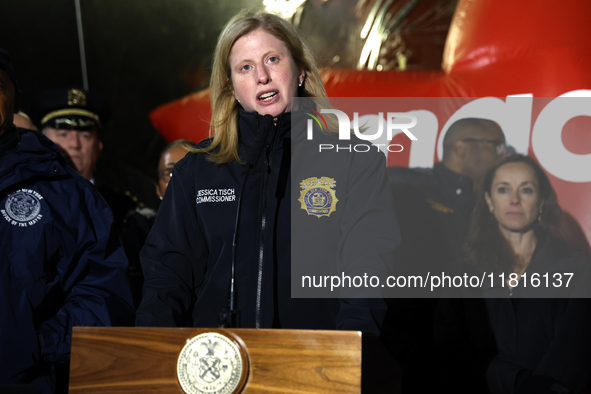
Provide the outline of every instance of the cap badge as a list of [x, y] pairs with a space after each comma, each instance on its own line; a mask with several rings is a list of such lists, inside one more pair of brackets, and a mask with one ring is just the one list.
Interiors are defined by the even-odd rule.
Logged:
[[72, 89], [68, 90], [68, 105], [73, 106], [85, 106], [87, 105], [86, 100], [86, 95], [82, 90], [76, 89]]

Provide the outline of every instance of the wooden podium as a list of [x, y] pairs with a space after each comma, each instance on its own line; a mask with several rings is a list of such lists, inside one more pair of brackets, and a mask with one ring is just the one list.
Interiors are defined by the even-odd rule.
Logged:
[[206, 332], [214, 332], [235, 338], [240, 342], [246, 354], [248, 373], [241, 393], [358, 393], [362, 391], [370, 393], [385, 392], [391, 393], [399, 391], [398, 366], [377, 343], [375, 337], [352, 331], [285, 330], [259, 329], [144, 328], [93, 327], [73, 327], [69, 393], [185, 393], [177, 376], [177, 361], [183, 348], [191, 338]]

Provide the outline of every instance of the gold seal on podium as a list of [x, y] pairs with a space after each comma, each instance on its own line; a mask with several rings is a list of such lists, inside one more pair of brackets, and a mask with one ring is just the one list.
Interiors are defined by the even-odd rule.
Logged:
[[220, 332], [212, 332], [197, 335], [188, 341], [181, 351], [177, 363], [177, 372], [179, 383], [186, 394], [233, 394], [240, 391], [245, 382], [248, 369], [248, 362], [239, 342], [235, 339]]

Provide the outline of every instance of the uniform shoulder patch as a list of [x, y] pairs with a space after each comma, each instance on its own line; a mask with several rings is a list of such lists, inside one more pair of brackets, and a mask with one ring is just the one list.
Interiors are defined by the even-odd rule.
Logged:
[[20, 227], [26, 227], [34, 225], [44, 216], [40, 214], [41, 208], [41, 202], [43, 198], [41, 194], [31, 189], [20, 189], [7, 197], [4, 207], [0, 212], [6, 221], [7, 220], [12, 225]]

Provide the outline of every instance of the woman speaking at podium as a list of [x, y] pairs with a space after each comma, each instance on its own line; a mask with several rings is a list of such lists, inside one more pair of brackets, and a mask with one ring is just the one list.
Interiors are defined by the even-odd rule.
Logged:
[[[145, 280], [143, 298], [137, 314], [137, 326], [329, 329], [363, 330], [378, 334], [386, 307], [382, 298], [370, 288], [352, 289], [355, 293], [323, 288], [304, 289], [302, 298], [292, 298], [292, 287], [302, 286], [301, 274], [330, 271], [340, 278], [383, 273], [393, 257], [393, 251], [400, 239], [388, 191], [384, 157], [378, 150], [355, 155], [349, 152], [318, 152], [318, 142], [336, 142], [338, 137], [334, 121], [330, 132], [315, 130], [313, 142], [307, 139], [308, 115], [329, 103], [312, 53], [293, 26], [278, 16], [263, 13], [239, 15], [230, 20], [220, 35], [215, 52], [210, 88], [212, 115], [210, 129], [213, 137], [197, 146], [176, 166], [153, 228], [141, 253]], [[310, 98], [303, 107], [301, 98]]]

